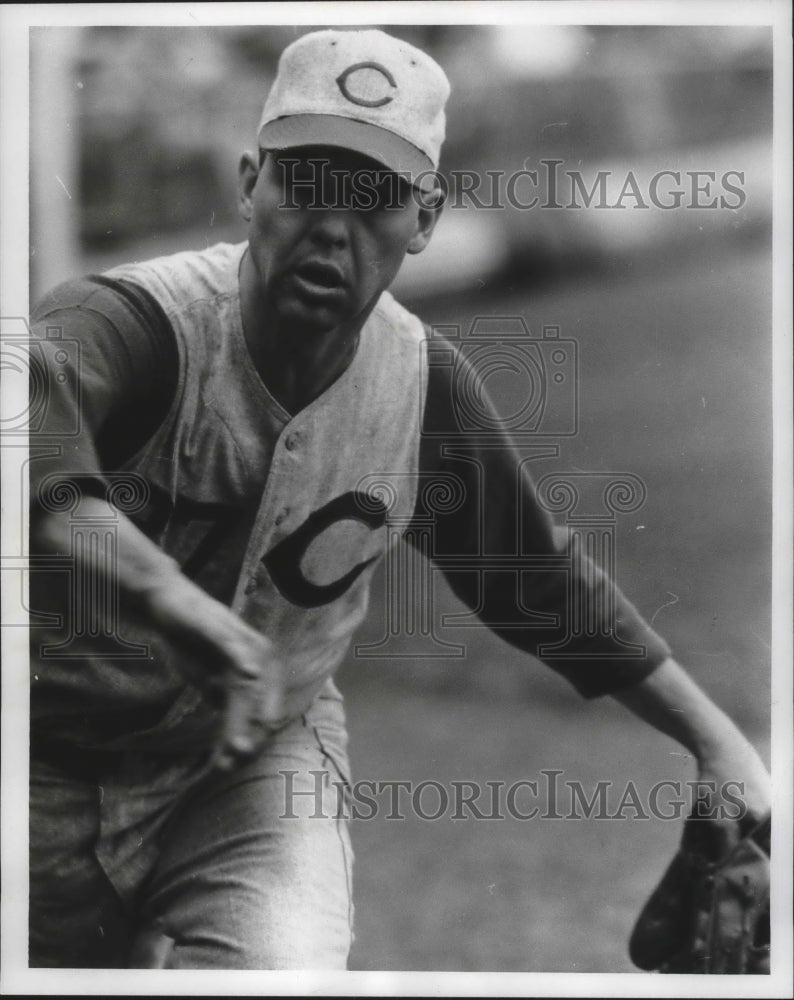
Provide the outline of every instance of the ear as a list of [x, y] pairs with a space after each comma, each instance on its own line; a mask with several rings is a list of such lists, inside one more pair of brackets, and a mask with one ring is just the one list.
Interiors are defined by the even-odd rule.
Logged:
[[429, 243], [436, 225], [443, 209], [444, 199], [443, 194], [440, 188], [435, 188], [431, 194], [422, 192], [418, 194], [419, 209], [416, 232], [409, 242], [407, 248], [407, 253], [412, 254], [421, 253]]
[[259, 155], [247, 150], [241, 156], [238, 171], [238, 210], [241, 217], [246, 221], [250, 221], [252, 214], [252, 203], [253, 191], [259, 175]]

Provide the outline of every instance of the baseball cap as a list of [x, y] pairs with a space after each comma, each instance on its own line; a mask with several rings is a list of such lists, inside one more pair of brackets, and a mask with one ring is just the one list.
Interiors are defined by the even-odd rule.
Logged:
[[432, 172], [437, 170], [445, 131], [444, 107], [451, 89], [442, 68], [423, 51], [378, 29], [355, 31], [325, 30], [306, 34], [287, 47], [280, 57], [277, 74], [264, 106], [257, 136], [260, 149], [282, 149], [311, 145], [327, 145], [353, 150], [380, 162], [391, 171], [408, 174], [424, 188], [433, 186]]

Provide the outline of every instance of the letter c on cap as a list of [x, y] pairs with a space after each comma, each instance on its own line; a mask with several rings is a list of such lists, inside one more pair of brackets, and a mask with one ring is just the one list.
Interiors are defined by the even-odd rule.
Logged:
[[383, 66], [375, 62], [362, 62], [350, 66], [346, 69], [335, 79], [343, 96], [350, 102], [363, 107], [381, 107], [393, 101], [393, 95], [387, 93], [379, 99], [368, 99], [356, 96], [348, 90], [348, 78], [354, 73], [360, 70], [370, 69], [379, 72], [386, 80], [391, 88], [396, 89], [397, 84], [390, 72]]

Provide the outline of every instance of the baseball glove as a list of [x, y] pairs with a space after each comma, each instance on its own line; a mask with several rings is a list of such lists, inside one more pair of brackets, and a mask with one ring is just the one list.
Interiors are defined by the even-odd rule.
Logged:
[[769, 974], [770, 816], [749, 831], [737, 821], [722, 822], [690, 816], [685, 823], [681, 845], [659, 884], [642, 910], [631, 935], [629, 953], [634, 964], [644, 970], [665, 973], [729, 974]]

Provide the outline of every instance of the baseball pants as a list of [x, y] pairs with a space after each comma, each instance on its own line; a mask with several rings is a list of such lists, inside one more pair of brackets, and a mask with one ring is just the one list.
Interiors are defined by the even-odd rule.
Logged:
[[31, 760], [30, 825], [30, 967], [234, 969], [345, 969], [352, 938], [352, 854], [344, 805], [349, 786], [344, 709], [340, 697], [321, 693], [306, 713], [275, 734], [255, 759], [229, 773], [210, 772], [204, 759], [130, 753], [99, 754], [93, 774], [80, 773], [52, 756]]

